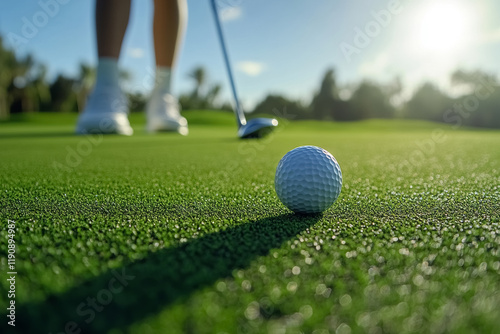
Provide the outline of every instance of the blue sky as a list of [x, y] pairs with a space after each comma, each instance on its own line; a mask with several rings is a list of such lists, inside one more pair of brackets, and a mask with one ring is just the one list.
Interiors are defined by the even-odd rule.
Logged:
[[[424, 80], [432, 80], [444, 89], [449, 89], [449, 72], [458, 67], [469, 69], [481, 69], [500, 74], [500, 3], [495, 0], [417, 0], [388, 1], [360, 0], [354, 1], [312, 0], [219, 0], [219, 6], [224, 19], [223, 24], [241, 98], [248, 109], [270, 92], [279, 93], [308, 102], [327, 67], [335, 67], [339, 84], [349, 86], [365, 78], [386, 84], [399, 75], [408, 94]], [[97, 58], [94, 42], [93, 1], [64, 0], [54, 17], [38, 13], [43, 10], [38, 0], [18, 0], [1, 3], [0, 8], [0, 32], [7, 40], [7, 44], [17, 49], [20, 54], [33, 53], [38, 60], [47, 64], [51, 78], [59, 72], [75, 76], [80, 62], [96, 65]], [[199, 64], [207, 69], [210, 81], [223, 84], [223, 95], [229, 99], [229, 88], [208, 0], [189, 0], [189, 18], [187, 32], [175, 77], [174, 90], [178, 92], [190, 90], [193, 84], [186, 74]], [[152, 21], [152, 0], [134, 0], [130, 23], [122, 50], [121, 66], [131, 72], [133, 78], [127, 85], [128, 89], [147, 92], [150, 86], [154, 69], [151, 27]], [[26, 38], [23, 28], [27, 21], [33, 23], [37, 18], [40, 26]], [[41, 0], [42, 4], [58, 0]], [[25, 39], [15, 42], [16, 35]]]

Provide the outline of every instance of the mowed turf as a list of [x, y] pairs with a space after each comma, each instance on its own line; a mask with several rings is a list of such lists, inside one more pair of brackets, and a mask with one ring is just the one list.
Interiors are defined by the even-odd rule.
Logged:
[[[71, 135], [75, 115], [36, 115], [27, 121], [0, 124], [0, 199], [1, 215], [0, 246], [2, 278], [7, 271], [7, 218], [16, 221], [16, 327], [6, 331], [22, 333], [123, 333], [497, 333], [500, 326], [500, 206], [500, 132], [453, 128], [445, 125], [410, 121], [380, 120], [355, 123], [281, 122], [280, 128], [266, 140], [238, 141], [232, 114], [210, 112], [187, 112], [191, 133], [187, 138], [172, 134], [147, 135], [142, 132], [143, 115], [131, 115], [136, 134], [131, 137], [109, 136], [78, 137]], [[334, 154], [342, 169], [344, 182], [340, 197], [331, 209], [321, 215], [297, 216], [283, 206], [276, 196], [273, 184], [275, 169], [283, 154], [300, 145], [318, 145]], [[7, 280], [1, 279], [2, 328], [6, 328]]]

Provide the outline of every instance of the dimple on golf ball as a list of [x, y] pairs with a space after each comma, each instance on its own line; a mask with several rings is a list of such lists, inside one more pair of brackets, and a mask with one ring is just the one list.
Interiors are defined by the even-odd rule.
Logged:
[[291, 210], [298, 213], [319, 213], [328, 209], [336, 200], [340, 194], [342, 185], [342, 175], [340, 167], [334, 156], [327, 151], [319, 147], [313, 146], [302, 146], [289, 151], [280, 161], [277, 167], [275, 177], [275, 190], [281, 202]]

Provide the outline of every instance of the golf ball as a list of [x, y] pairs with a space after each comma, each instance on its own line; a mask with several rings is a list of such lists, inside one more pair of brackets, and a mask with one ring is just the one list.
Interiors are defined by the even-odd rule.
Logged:
[[340, 167], [333, 155], [321, 148], [314, 146], [301, 146], [290, 151], [281, 159], [277, 167], [275, 177], [275, 190], [281, 202], [291, 210], [298, 213], [317, 213], [325, 211], [333, 204], [340, 194], [342, 185], [342, 175]]

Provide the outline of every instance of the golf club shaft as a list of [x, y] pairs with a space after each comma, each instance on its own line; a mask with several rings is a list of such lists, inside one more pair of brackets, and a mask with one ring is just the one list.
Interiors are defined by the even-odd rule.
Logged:
[[226, 46], [219, 15], [216, 3], [216, 0], [211, 0], [211, 5], [213, 12], [214, 16], [219, 39], [221, 46], [228, 75], [236, 108], [235, 113], [238, 125], [240, 127], [246, 124], [246, 119], [238, 97], [237, 91], [230, 62]]

